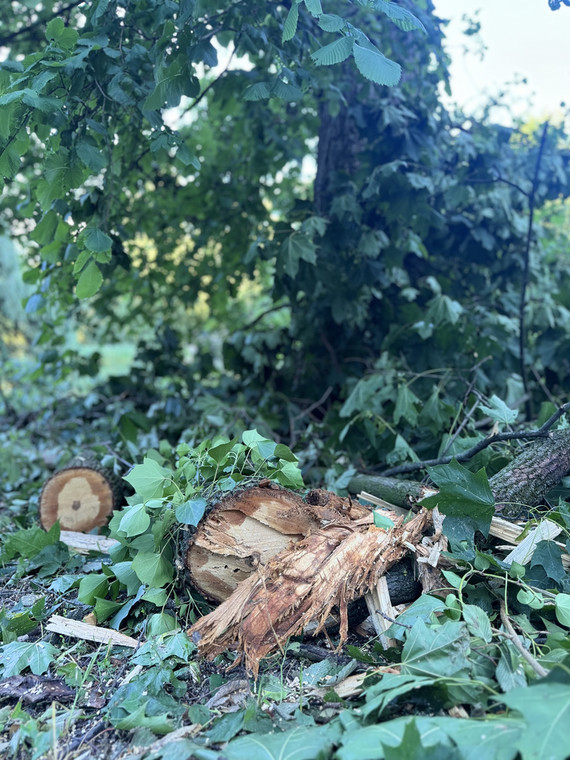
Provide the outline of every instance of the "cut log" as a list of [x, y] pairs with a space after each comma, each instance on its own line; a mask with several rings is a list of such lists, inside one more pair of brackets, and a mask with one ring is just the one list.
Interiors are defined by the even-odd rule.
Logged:
[[270, 559], [265, 566], [260, 565], [250, 577], [239, 583], [233, 594], [210, 614], [196, 622], [189, 630], [189, 634], [202, 653], [212, 658], [228, 647], [236, 648], [245, 654], [247, 666], [257, 675], [260, 659], [275, 648], [282, 648], [290, 637], [299, 634], [308, 623], [317, 621], [317, 631], [322, 629], [332, 609], [336, 607], [340, 613], [340, 640], [345, 641], [348, 630], [347, 605], [368, 591], [387, 570], [408, 554], [409, 546], [418, 543], [431, 518], [431, 513], [423, 510], [404, 525], [403, 518], [394, 516], [394, 528], [388, 531], [366, 524], [348, 520], [332, 522]]
[[41, 493], [39, 503], [40, 521], [45, 530], [49, 530], [58, 519], [62, 529], [72, 531], [87, 533], [94, 529], [106, 525], [113, 511], [120, 503], [121, 494], [120, 479], [100, 466], [96, 459], [86, 456], [78, 456], [65, 467], [57, 472], [46, 481]]
[[372, 523], [371, 511], [350, 499], [343, 499], [327, 491], [313, 490], [304, 498], [273, 483], [265, 487], [258, 486], [235, 492], [222, 498], [201, 522], [188, 544], [185, 560], [191, 583], [201, 594], [212, 601], [221, 602], [228, 598], [239, 582], [245, 579], [258, 567], [265, 564], [273, 557], [312, 532], [334, 523], [348, 524], [361, 521]]

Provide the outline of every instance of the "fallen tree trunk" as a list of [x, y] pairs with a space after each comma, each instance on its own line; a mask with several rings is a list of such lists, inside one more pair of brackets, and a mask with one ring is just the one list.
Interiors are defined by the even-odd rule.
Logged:
[[[299, 496], [266, 482], [266, 487], [250, 488], [222, 500], [201, 523], [186, 553], [186, 561], [193, 584], [207, 596], [223, 603], [189, 629], [189, 634], [198, 645], [201, 652], [211, 658], [227, 648], [236, 648], [245, 654], [247, 665], [257, 674], [260, 659], [275, 648], [284, 647], [289, 637], [298, 634], [312, 621], [320, 631], [334, 606], [339, 609], [341, 642], [347, 637], [347, 604], [373, 589], [389, 568], [395, 565], [411, 550], [428, 562], [428, 554], [441, 551], [440, 525], [436, 526], [431, 548], [422, 547], [422, 534], [432, 523], [432, 514], [423, 509], [404, 525], [402, 516], [392, 512], [394, 527], [388, 530], [375, 529], [371, 512], [359, 504], [324, 491], [311, 491], [304, 500]], [[491, 479], [492, 490], [501, 508], [507, 500], [531, 506], [539, 504], [570, 467], [570, 431], [556, 431], [545, 439], [529, 445], [513, 463]], [[380, 498], [410, 507], [429, 490], [422, 484], [396, 480], [393, 493], [388, 478], [380, 478]], [[374, 478], [354, 479], [349, 486], [374, 492]]]
[[322, 527], [258, 567], [250, 577], [240, 582], [231, 596], [216, 609], [193, 625], [188, 633], [203, 653], [212, 658], [229, 647], [236, 648], [245, 654], [247, 664], [256, 676], [260, 659], [277, 647], [283, 648], [290, 637], [298, 634], [311, 622], [317, 622], [317, 633], [324, 625], [333, 607], [337, 607], [340, 615], [340, 638], [345, 641], [348, 630], [348, 604], [366, 593], [388, 569], [398, 562], [419, 542], [426, 527], [431, 522], [431, 513], [423, 510], [404, 525], [404, 517], [395, 517], [394, 528], [388, 531], [348, 520]]
[[[496, 511], [507, 517], [514, 517], [527, 507], [534, 507], [543, 503], [548, 493], [570, 470], [570, 430], [558, 430], [550, 433], [528, 444], [512, 462], [488, 480], [496, 502]], [[366, 491], [397, 506], [410, 508], [434, 490], [419, 482], [371, 475], [357, 474], [349, 482], [348, 490], [352, 493]]]

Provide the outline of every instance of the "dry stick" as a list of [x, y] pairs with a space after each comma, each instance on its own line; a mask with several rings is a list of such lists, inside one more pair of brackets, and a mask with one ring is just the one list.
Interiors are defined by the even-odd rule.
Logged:
[[537, 430], [531, 431], [497, 433], [482, 440], [465, 452], [454, 456], [440, 457], [436, 459], [407, 463], [382, 471], [381, 475], [385, 477], [397, 474], [412, 472], [431, 466], [450, 463], [454, 459], [459, 462], [467, 461], [478, 453], [494, 443], [512, 440], [529, 440], [546, 437], [548, 431], [563, 414], [570, 410], [570, 401], [563, 405]]
[[545, 677], [549, 671], [544, 668], [532, 655], [524, 646], [518, 635], [516, 633], [507, 615], [505, 603], [501, 599], [500, 604], [500, 614], [501, 620], [507, 632], [506, 638], [510, 640], [523, 657], [537, 674], [540, 677]]
[[[538, 177], [543, 155], [549, 124], [546, 120], [543, 127], [529, 199], [529, 215], [524, 256], [523, 277], [519, 309], [519, 352], [520, 370], [525, 394], [529, 394], [527, 374], [525, 363], [525, 347], [526, 329], [525, 322], [526, 296], [529, 278], [530, 258], [530, 251], [532, 239], [536, 194], [538, 186]], [[532, 419], [532, 400], [530, 396], [525, 404], [527, 419]]]

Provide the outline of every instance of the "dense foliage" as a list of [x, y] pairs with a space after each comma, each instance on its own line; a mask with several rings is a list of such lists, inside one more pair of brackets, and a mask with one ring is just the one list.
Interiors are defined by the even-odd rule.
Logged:
[[[526, 566], [508, 562], [489, 543], [457, 542], [441, 588], [415, 602], [389, 631], [398, 645], [386, 653], [378, 643], [350, 647], [346, 657], [298, 666], [289, 657], [303, 654], [294, 641], [234, 703], [212, 697], [229, 680], [230, 653], [211, 666], [199, 663], [183, 629], [207, 605], [186, 588], [176, 560], [182, 533], [198, 523], [210, 496], [262, 475], [292, 488], [313, 482], [345, 489], [355, 468], [383, 469], [465, 451], [490, 433], [543, 421], [567, 399], [570, 370], [569, 148], [564, 123], [497, 125], [490, 110], [477, 120], [448, 106], [448, 57], [432, 1], [294, 0], [292, 4], [175, 0], [0, 1], [0, 173], [2, 177], [0, 259], [0, 509], [2, 578], [0, 696], [55, 676], [72, 694], [69, 706], [0, 708], [0, 726], [12, 757], [41, 758], [64, 741], [69, 758], [79, 750], [83, 718], [100, 752], [120, 753], [130, 740], [141, 758], [334, 757], [474, 757], [485, 740], [489, 758], [565, 758], [568, 711], [568, 632], [570, 612], [568, 483], [551, 495], [559, 543], [544, 539]], [[127, 478], [134, 491], [109, 527], [118, 544], [109, 557], [80, 557], [61, 543], [58, 525], [46, 533], [37, 526], [36, 507], [44, 477], [86, 446], [107, 466]], [[429, 472], [461, 518], [486, 535], [493, 504], [486, 478], [501, 468], [517, 448], [484, 448], [471, 462]], [[146, 641], [138, 650], [97, 650], [85, 640], [67, 648], [43, 627], [50, 616], [74, 611]], [[345, 700], [334, 690], [358, 667], [372, 671]], [[156, 738], [190, 723], [198, 728], [168, 744]], [[102, 745], [104, 726], [113, 726], [117, 746]], [[509, 619], [516, 620], [518, 640], [508, 631]]]

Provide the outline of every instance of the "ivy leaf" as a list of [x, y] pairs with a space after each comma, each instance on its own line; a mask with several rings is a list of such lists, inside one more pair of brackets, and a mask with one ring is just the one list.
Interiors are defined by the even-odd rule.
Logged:
[[397, 63], [385, 57], [379, 50], [361, 46], [361, 45], [354, 41], [353, 48], [353, 53], [355, 62], [361, 74], [372, 81], [382, 85], [395, 86], [399, 82], [401, 75], [401, 66]]
[[76, 294], [78, 298], [82, 299], [91, 297], [98, 291], [101, 286], [103, 279], [100, 269], [94, 261], [90, 261], [88, 265], [84, 268], [79, 277], [76, 286]]
[[490, 643], [492, 639], [492, 632], [489, 618], [485, 611], [476, 605], [463, 604], [463, 617], [471, 634], [481, 639], [487, 643]]
[[178, 506], [175, 512], [176, 518], [179, 523], [197, 526], [204, 514], [207, 504], [206, 500], [202, 498], [197, 498], [188, 501]]
[[275, 473], [272, 477], [279, 482], [283, 486], [295, 489], [302, 489], [304, 484], [301, 472], [297, 464], [292, 462], [285, 462]]
[[148, 586], [158, 588], [172, 581], [174, 576], [174, 570], [172, 560], [160, 553], [148, 552], [139, 552], [133, 560], [132, 565], [133, 569], [142, 583]]
[[563, 550], [552, 541], [544, 540], [537, 543], [531, 560], [530, 567], [542, 566], [548, 577], [557, 583], [561, 583], [565, 576], [565, 571], [562, 562], [562, 558]]
[[143, 727], [149, 729], [154, 733], [158, 735], [164, 735], [169, 733], [174, 730], [175, 726], [172, 721], [169, 721], [166, 715], [146, 716], [146, 701], [141, 706], [123, 718], [114, 723], [115, 727], [122, 730], [130, 730]]
[[20, 556], [26, 558], [33, 558], [38, 554], [46, 547], [54, 544], [59, 541], [60, 533], [59, 523], [55, 523], [48, 533], [38, 526], [27, 529], [21, 529], [12, 534], [7, 536], [4, 548], [4, 557], [9, 560], [16, 556]]
[[570, 595], [565, 593], [560, 593], [556, 596], [555, 603], [555, 611], [557, 619], [561, 624], [570, 629]]
[[228, 760], [269, 760], [274, 757], [283, 760], [315, 760], [315, 758], [328, 757], [333, 746], [338, 743], [342, 730], [339, 723], [332, 722], [321, 726], [299, 726], [289, 731], [279, 733], [259, 734], [239, 737], [229, 742], [224, 749], [224, 757]]
[[150, 524], [150, 517], [146, 511], [143, 503], [127, 508], [119, 524], [119, 530], [125, 533], [129, 537], [137, 536], [145, 532]]
[[153, 458], [145, 457], [142, 465], [135, 465], [131, 470], [124, 478], [127, 482], [131, 484], [140, 498], [144, 501], [160, 497], [162, 494], [165, 481], [170, 481], [172, 474], [170, 470], [161, 466]]
[[78, 595], [79, 601], [83, 603], [91, 606], [95, 604], [96, 598], [105, 596], [107, 592], [109, 584], [109, 579], [106, 575], [100, 574], [91, 574], [84, 577], [79, 584]]
[[208, 450], [208, 454], [212, 457], [217, 464], [221, 464], [226, 458], [229, 453], [234, 447], [239, 439], [235, 438], [228, 442], [219, 444], [213, 447]]
[[311, 54], [311, 58], [315, 64], [319, 66], [324, 65], [332, 65], [340, 63], [347, 59], [353, 53], [353, 38], [346, 36], [340, 38], [329, 44], [320, 48]]

